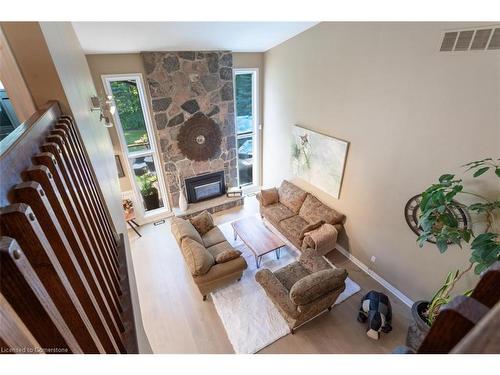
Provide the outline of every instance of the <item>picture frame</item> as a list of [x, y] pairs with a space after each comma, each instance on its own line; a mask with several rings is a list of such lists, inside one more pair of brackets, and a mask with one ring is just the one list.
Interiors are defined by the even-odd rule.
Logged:
[[306, 128], [299, 125], [292, 125], [292, 169], [293, 175], [309, 183], [337, 199], [339, 199], [346, 165], [349, 142], [330, 135], [323, 134]]

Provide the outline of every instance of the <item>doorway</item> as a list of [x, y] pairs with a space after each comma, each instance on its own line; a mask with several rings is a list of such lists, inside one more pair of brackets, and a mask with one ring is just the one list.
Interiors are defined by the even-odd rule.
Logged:
[[133, 189], [135, 212], [138, 218], [144, 220], [165, 212], [169, 211], [168, 202], [161, 166], [151, 119], [146, 103], [145, 90], [141, 74], [132, 74], [128, 75], [102, 75], [106, 94], [111, 96], [117, 109], [113, 115], [115, 124], [123, 155], [127, 160], [125, 167], [128, 171]]
[[259, 133], [258, 96], [258, 69], [234, 69], [235, 95], [236, 135], [238, 162], [238, 175], [239, 185], [247, 192], [258, 189], [260, 185], [259, 176]]

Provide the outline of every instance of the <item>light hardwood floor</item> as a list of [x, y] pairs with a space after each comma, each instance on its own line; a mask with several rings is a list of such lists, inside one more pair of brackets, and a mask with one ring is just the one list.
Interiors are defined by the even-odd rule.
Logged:
[[[204, 303], [191, 277], [176, 243], [170, 232], [170, 225], [168, 219], [165, 224], [157, 225], [149, 224], [139, 228], [143, 237], [139, 238], [134, 232], [129, 231], [143, 323], [154, 353], [233, 353], [232, 347], [210, 297]], [[348, 269], [350, 278], [361, 286], [361, 291], [333, 309], [299, 328], [294, 335], [287, 335], [265, 348], [259, 353], [390, 353], [397, 345], [404, 344], [410, 316], [409, 308], [345, 257], [335, 250], [327, 256], [336, 266]], [[393, 331], [388, 334], [381, 334], [380, 340], [374, 341], [365, 335], [365, 326], [356, 320], [361, 297], [371, 289], [385, 292], [389, 296], [393, 309]], [[215, 219], [217, 224], [229, 222], [241, 217], [254, 214], [259, 210], [255, 197], [247, 197], [243, 207], [239, 207], [216, 214]]]

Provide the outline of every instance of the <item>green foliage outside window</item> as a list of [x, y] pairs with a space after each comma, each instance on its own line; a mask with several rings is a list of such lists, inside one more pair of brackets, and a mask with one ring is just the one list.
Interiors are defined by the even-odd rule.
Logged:
[[142, 111], [138, 90], [136, 83], [129, 81], [113, 81], [111, 84], [113, 95], [117, 108], [120, 117], [120, 121], [124, 130], [136, 130], [145, 129], [144, 117]]
[[157, 192], [156, 183], [157, 185], [157, 178], [156, 174], [150, 173], [146, 173], [141, 176], [137, 176], [136, 178], [138, 182], [139, 188], [143, 197], [145, 197], [156, 194]]
[[236, 108], [237, 116], [252, 116], [252, 74], [235, 74], [236, 86]]
[[114, 99], [116, 104], [118, 113], [123, 130], [127, 145], [130, 151], [139, 151], [148, 148], [149, 141], [147, 135], [146, 127], [137, 85], [135, 81], [112, 81], [111, 86]]

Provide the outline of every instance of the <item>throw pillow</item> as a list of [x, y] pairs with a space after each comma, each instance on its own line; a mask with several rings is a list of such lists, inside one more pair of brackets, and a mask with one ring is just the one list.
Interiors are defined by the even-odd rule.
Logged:
[[226, 250], [216, 255], [215, 260], [216, 263], [224, 263], [237, 258], [241, 255], [241, 252], [237, 250]]
[[191, 223], [200, 234], [201, 235], [203, 235], [215, 227], [212, 217], [209, 212], [205, 210], [199, 214], [189, 219]]
[[325, 222], [324, 220], [320, 220], [312, 224], [310, 224], [303, 228], [300, 234], [299, 239], [302, 240], [304, 239], [306, 233], [310, 231], [314, 230], [325, 224]]
[[280, 202], [296, 214], [298, 213], [303, 203], [306, 198], [307, 194], [306, 192], [290, 182], [286, 180], [284, 180], [278, 189], [279, 201]]
[[328, 269], [316, 272], [304, 277], [295, 283], [290, 290], [290, 298], [293, 303], [297, 305], [305, 305], [325, 295], [334, 291], [343, 290], [345, 287], [345, 280], [347, 276], [347, 271], [344, 269], [337, 268], [339, 269]]
[[192, 275], [197, 276], [206, 274], [215, 263], [215, 261], [212, 255], [204, 246], [200, 244], [196, 241], [187, 237], [182, 240], [181, 249], [189, 269], [190, 269]]
[[188, 237], [196, 241], [201, 244], [203, 244], [203, 241], [200, 235], [193, 225], [188, 221], [190, 220], [185, 220], [180, 218], [174, 217], [172, 220], [171, 231], [174, 237], [179, 245], [180, 246], [182, 239]]
[[263, 206], [267, 206], [273, 204], [278, 203], [279, 199], [278, 191], [276, 188], [273, 188], [269, 189], [261, 190], [261, 202]]
[[309, 223], [314, 223], [321, 219], [328, 223], [333, 225], [338, 223], [342, 223], [345, 217], [344, 215], [338, 212], [324, 204], [318, 199], [312, 195], [308, 194], [301, 207], [299, 213], [300, 216]]

